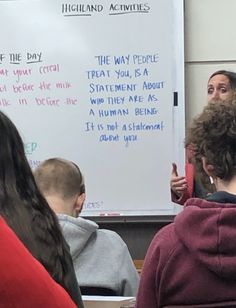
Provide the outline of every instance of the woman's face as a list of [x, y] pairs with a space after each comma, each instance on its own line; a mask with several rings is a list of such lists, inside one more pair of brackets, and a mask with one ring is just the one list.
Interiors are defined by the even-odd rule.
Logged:
[[229, 78], [226, 76], [222, 74], [219, 74], [214, 76], [209, 80], [208, 85], [208, 95], [207, 97], [209, 102], [212, 99], [221, 99], [223, 100], [227, 98], [232, 92], [232, 91]]

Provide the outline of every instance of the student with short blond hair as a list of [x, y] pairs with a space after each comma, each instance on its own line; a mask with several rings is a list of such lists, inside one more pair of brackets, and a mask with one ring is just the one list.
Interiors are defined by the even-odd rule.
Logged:
[[69, 245], [78, 281], [82, 294], [93, 295], [135, 296], [137, 291], [139, 280], [139, 276], [134, 265], [127, 247], [118, 234], [112, 231], [98, 228], [98, 225], [94, 222], [78, 216], [82, 211], [85, 198], [85, 189], [84, 180], [79, 167], [75, 164], [64, 159], [56, 158], [52, 158], [41, 163], [34, 173], [37, 184], [51, 207], [56, 213], [64, 235]]

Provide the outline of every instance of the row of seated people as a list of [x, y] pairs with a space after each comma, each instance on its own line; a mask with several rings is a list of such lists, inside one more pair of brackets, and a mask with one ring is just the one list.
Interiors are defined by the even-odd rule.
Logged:
[[[0, 226], [1, 235], [0, 240], [1, 249], [0, 258], [1, 273], [0, 292], [0, 307], [83, 307], [78, 283], [87, 292], [94, 291], [99, 288], [111, 290], [111, 294], [132, 296], [137, 292], [136, 308], [187, 307], [236, 307], [236, 230], [235, 226], [236, 216], [236, 97], [226, 101], [217, 101], [208, 105], [194, 121], [189, 130], [188, 140], [195, 145], [195, 154], [196, 168], [203, 169], [208, 176], [212, 177], [217, 191], [204, 200], [196, 198], [188, 200], [182, 212], [177, 215], [173, 223], [163, 228], [154, 238], [146, 255], [140, 283], [138, 275], [126, 246], [116, 233], [106, 230], [99, 230], [96, 224], [79, 217], [85, 198], [85, 186], [81, 172], [76, 164], [60, 159], [49, 159], [36, 169], [34, 176], [27, 162], [24, 152], [23, 143], [14, 125], [4, 114], [0, 112], [0, 179], [1, 183], [0, 196], [1, 211]], [[69, 176], [74, 184], [69, 186], [69, 191], [63, 190], [65, 174], [65, 166], [70, 166]], [[57, 180], [51, 185], [51, 177]], [[62, 172], [57, 176], [56, 171]], [[53, 210], [57, 213], [57, 220]]]
[[[85, 190], [81, 172], [75, 164], [58, 159], [49, 161], [49, 168], [61, 170], [59, 166], [55, 168], [54, 163], [68, 166], [68, 174], [72, 172], [71, 177], [73, 184], [66, 188], [68, 192], [59, 190], [64, 184], [63, 179], [68, 180], [63, 173], [64, 168], [61, 175], [54, 178], [57, 183], [58, 193], [54, 189], [54, 194], [42, 194], [43, 190], [39, 182], [40, 190], [36, 183], [35, 178], [39, 181], [38, 175], [40, 168], [34, 176], [27, 160], [22, 139], [15, 125], [4, 113], [0, 111], [0, 221], [2, 229], [1, 240], [3, 241], [5, 235], [8, 246], [2, 242], [0, 255], [1, 273], [0, 306], [5, 308], [12, 307], [84, 307], [78, 281], [84, 294], [105, 293], [120, 295], [135, 296], [138, 288], [139, 278], [126, 245], [116, 233], [106, 230], [98, 230], [98, 226], [93, 222], [77, 217], [82, 209], [85, 197]], [[54, 212], [64, 203], [68, 205], [66, 211], [59, 210], [58, 218]], [[8, 281], [13, 281], [10, 289]], [[12, 289], [16, 289], [15, 296]], [[41, 171], [45, 165], [43, 163]], [[6, 274], [9, 270], [8, 278]], [[50, 288], [50, 292], [45, 291]]]

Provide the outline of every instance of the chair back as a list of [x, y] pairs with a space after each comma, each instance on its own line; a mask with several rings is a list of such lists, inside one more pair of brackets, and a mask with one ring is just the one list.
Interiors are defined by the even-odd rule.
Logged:
[[106, 296], [117, 296], [116, 292], [114, 290], [107, 288], [97, 287], [81, 286], [80, 285], [80, 290], [82, 295], [89, 295]]

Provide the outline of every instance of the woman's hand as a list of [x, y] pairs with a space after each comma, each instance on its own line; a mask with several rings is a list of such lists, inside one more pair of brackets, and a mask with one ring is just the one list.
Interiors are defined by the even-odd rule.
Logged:
[[170, 182], [170, 186], [172, 191], [179, 197], [181, 197], [186, 190], [187, 192], [187, 187], [188, 187], [186, 178], [183, 176], [178, 176], [177, 167], [177, 166], [174, 162], [172, 165], [172, 170]]

